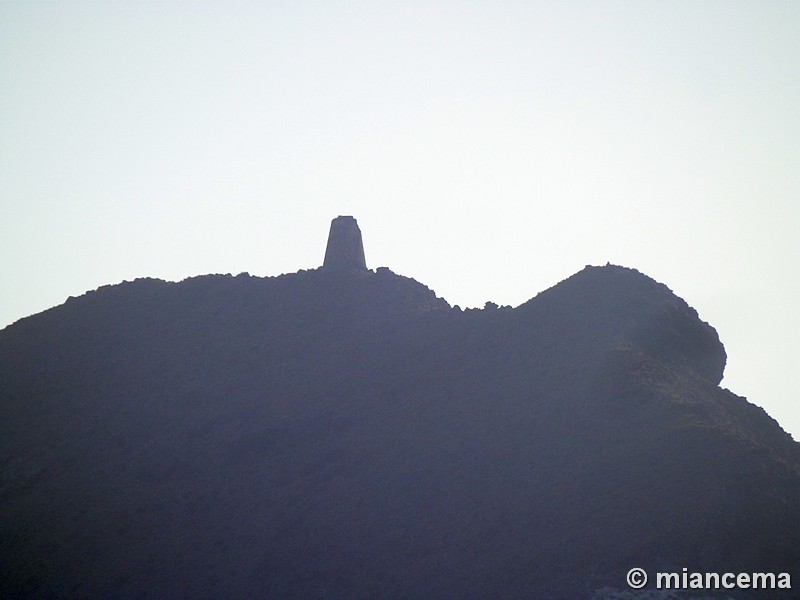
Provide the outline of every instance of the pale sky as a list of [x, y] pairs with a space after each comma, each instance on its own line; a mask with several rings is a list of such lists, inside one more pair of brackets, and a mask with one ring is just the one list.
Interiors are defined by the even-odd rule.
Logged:
[[612, 263], [634, 267], [672, 288], [717, 329], [729, 355], [723, 386], [761, 406], [800, 440], [800, 408], [794, 376], [800, 354], [800, 282], [798, 275], [800, 208], [800, 1], [587, 1], [143, 2], [0, 1], [0, 328], [97, 287], [146, 276], [172, 280], [209, 273], [276, 275], [321, 265], [330, 220], [341, 213], [356, 216], [363, 231], [368, 267], [384, 266], [425, 283], [452, 304], [481, 307], [487, 300], [516, 306], [588, 265]]

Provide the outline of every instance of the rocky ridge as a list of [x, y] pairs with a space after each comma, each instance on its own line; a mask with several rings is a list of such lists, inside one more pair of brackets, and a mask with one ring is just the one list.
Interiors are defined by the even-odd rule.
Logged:
[[[328, 267], [269, 278], [213, 275], [172, 283], [147, 279], [101, 288], [0, 330], [0, 555], [0, 596], [17, 598], [306, 597], [591, 598], [622, 587], [627, 568], [789, 572], [800, 582], [800, 449], [762, 409], [718, 386], [727, 357], [715, 330], [669, 288], [630, 268], [590, 266], [518, 307], [460, 311], [422, 284], [384, 269], [367, 270], [357, 251], [338, 268]], [[740, 598], [780, 598], [779, 592], [747, 591]]]

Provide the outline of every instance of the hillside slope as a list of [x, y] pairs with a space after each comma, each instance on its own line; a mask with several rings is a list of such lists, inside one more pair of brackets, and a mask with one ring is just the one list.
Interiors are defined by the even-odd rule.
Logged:
[[[726, 357], [715, 331], [665, 287], [633, 269], [591, 266], [518, 307], [460, 311], [419, 283], [384, 269], [319, 269], [271, 278], [204, 276], [175, 283], [144, 279], [100, 289], [0, 330], [0, 556], [0, 596], [12, 598], [588, 598], [605, 586], [624, 589], [627, 569], [791, 572], [794, 585], [800, 585], [800, 447], [763, 410], [718, 387]], [[777, 598], [775, 591], [740, 597]]]

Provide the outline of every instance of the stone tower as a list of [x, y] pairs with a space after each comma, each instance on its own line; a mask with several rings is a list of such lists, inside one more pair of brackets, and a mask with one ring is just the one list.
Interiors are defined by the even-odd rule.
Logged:
[[351, 216], [339, 216], [332, 220], [324, 259], [323, 268], [340, 270], [345, 269], [352, 269], [367, 270], [361, 232], [355, 218]]

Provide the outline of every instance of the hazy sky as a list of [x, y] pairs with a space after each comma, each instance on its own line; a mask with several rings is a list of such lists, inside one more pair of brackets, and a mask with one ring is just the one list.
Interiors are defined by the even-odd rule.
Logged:
[[730, 355], [723, 385], [761, 406], [800, 440], [800, 407], [795, 376], [800, 352], [800, 240], [800, 1], [684, 1], [240, 2], [0, 2], [0, 327], [98, 287], [144, 276], [175, 280], [206, 273], [275, 275], [321, 265], [330, 219], [341, 214], [354, 214], [363, 230], [368, 267], [385, 266], [421, 281], [453, 304], [481, 306], [488, 300], [516, 306], [589, 264], [615, 263], [637, 268], [672, 288], [717, 329]]

